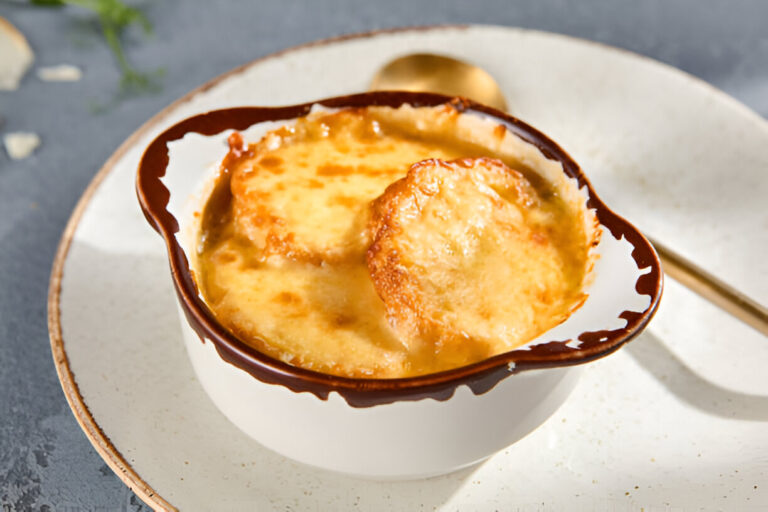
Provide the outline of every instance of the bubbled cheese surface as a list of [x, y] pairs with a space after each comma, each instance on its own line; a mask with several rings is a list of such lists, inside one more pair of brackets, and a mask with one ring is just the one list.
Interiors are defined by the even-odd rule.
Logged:
[[564, 182], [554, 184], [510, 168], [516, 164], [498, 145], [508, 134], [498, 125], [488, 131], [487, 144], [469, 143], [459, 130], [461, 114], [448, 105], [434, 108], [373, 108], [314, 113], [271, 132], [247, 148], [233, 148], [203, 215], [197, 277], [205, 299], [220, 322], [242, 340], [271, 356], [304, 368], [348, 377], [393, 378], [420, 375], [465, 365], [519, 346], [564, 320], [584, 297], [581, 289], [589, 266], [586, 209], [562, 189]]

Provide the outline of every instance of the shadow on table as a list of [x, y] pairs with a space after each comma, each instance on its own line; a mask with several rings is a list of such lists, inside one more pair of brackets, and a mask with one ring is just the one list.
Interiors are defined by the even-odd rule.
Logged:
[[679, 358], [657, 337], [646, 330], [639, 341], [628, 344], [626, 350], [636, 361], [677, 397], [692, 406], [711, 415], [727, 418], [755, 421], [768, 421], [768, 396], [748, 394], [727, 389], [712, 382], [692, 370]]

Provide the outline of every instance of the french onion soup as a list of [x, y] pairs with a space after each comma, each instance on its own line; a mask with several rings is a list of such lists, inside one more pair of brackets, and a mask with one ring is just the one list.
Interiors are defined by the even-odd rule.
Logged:
[[195, 257], [196, 278], [204, 299], [220, 323], [242, 341], [289, 364], [333, 375], [363, 378], [397, 378], [427, 374], [470, 364], [524, 345], [565, 320], [586, 298], [584, 290], [593, 259], [590, 249], [598, 241], [595, 219], [574, 181], [564, 174], [560, 165], [492, 119], [461, 112], [451, 104], [434, 107], [377, 107], [317, 111], [272, 130], [255, 143], [245, 145], [237, 132], [229, 137], [230, 148], [200, 217], [198, 253]]

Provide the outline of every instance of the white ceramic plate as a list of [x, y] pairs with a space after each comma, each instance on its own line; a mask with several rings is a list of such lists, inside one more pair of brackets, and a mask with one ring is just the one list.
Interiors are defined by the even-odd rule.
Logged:
[[572, 397], [544, 426], [479, 467], [425, 481], [381, 483], [353, 479], [304, 467], [266, 450], [240, 432], [216, 410], [196, 381], [183, 347], [162, 241], [143, 220], [134, 194], [134, 173], [143, 149], [161, 130], [192, 113], [229, 106], [291, 104], [363, 90], [376, 69], [398, 54], [431, 50], [479, 63], [500, 81], [515, 115], [541, 129], [564, 147], [581, 165], [606, 203], [633, 223], [763, 303], [768, 302], [768, 177], [768, 123], [723, 93], [676, 70], [626, 52], [557, 35], [506, 28], [474, 26], [388, 32], [311, 44], [254, 62], [179, 100], [149, 121], [114, 154], [85, 193], [66, 230], [52, 276], [49, 315], [53, 353], [65, 393], [80, 424], [108, 465], [153, 507], [189, 510], [456, 510], [574, 510], [763, 509], [768, 503], [768, 341], [668, 280], [661, 307], [649, 330], [616, 354], [589, 365]]

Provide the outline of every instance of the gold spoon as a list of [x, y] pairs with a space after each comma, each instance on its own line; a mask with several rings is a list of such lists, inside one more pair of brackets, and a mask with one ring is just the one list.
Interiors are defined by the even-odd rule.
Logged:
[[[401, 90], [431, 92], [467, 97], [500, 110], [507, 110], [506, 101], [496, 81], [483, 69], [452, 58], [431, 54], [411, 54], [393, 60], [379, 70], [372, 80], [370, 90]], [[768, 309], [746, 296], [682, 257], [662, 244], [648, 237], [659, 255], [665, 274], [768, 337]]]

